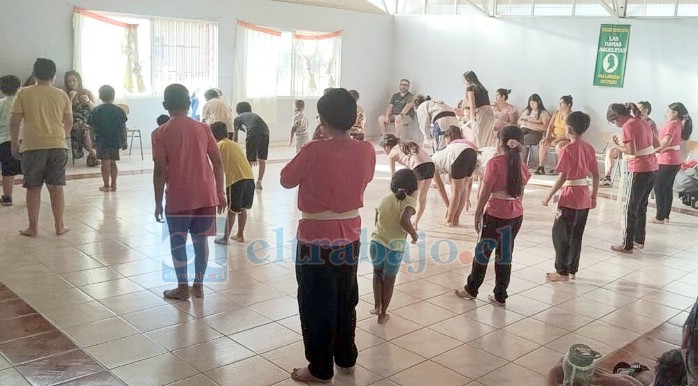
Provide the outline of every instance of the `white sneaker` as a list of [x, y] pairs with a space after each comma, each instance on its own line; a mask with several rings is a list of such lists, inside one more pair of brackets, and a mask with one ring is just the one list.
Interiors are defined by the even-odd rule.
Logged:
[[261, 180], [257, 180], [256, 184], [256, 188], [257, 190], [261, 190], [263, 189]]
[[610, 179], [604, 178], [603, 178], [600, 180], [599, 187], [612, 187], [612, 183]]

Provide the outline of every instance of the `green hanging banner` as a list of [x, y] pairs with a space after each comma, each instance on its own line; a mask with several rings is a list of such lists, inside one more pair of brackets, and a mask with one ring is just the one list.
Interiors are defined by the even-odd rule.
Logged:
[[625, 69], [626, 65], [630, 30], [631, 25], [618, 25], [605, 24], [601, 25], [594, 77], [594, 86], [617, 87], [622, 88], [624, 83]]

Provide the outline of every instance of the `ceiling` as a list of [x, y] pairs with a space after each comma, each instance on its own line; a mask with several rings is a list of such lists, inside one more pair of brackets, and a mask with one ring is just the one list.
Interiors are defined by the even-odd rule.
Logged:
[[367, 13], [384, 14], [388, 13], [385, 6], [385, 2], [382, 0], [273, 0], [280, 2], [299, 4], [314, 6], [340, 9]]

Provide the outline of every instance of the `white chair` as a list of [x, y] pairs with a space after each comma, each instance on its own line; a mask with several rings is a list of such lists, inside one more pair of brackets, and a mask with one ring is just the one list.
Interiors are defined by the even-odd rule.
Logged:
[[[127, 141], [130, 141], [128, 151], [129, 157], [132, 153], [133, 143], [135, 138], [137, 138], [139, 142], [139, 148], [142, 160], [144, 160], [144, 156], [143, 152], [142, 141], [141, 130], [136, 127], [132, 128], [127, 128]], [[121, 104], [116, 105], [121, 108], [127, 116], [130, 112], [129, 105]]]

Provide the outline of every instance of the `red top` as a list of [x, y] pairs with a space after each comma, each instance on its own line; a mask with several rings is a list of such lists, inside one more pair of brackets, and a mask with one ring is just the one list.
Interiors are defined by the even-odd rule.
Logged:
[[[579, 139], [562, 148], [559, 154], [559, 159], [556, 170], [565, 174], [568, 181], [571, 180], [583, 179], [590, 175], [598, 173], [598, 168], [595, 151], [593, 147], [585, 141]], [[592, 207], [591, 192], [589, 186], [563, 186], [561, 190], [558, 206], [573, 209], [588, 209]]]
[[[506, 155], [497, 155], [488, 162], [482, 182], [492, 186], [492, 193], [499, 192], [507, 192], [507, 182], [508, 168]], [[523, 215], [522, 195], [515, 200], [504, 200], [490, 197], [487, 205], [486, 212], [491, 216], [502, 219], [511, 219], [519, 217]], [[523, 162], [520, 171], [522, 178], [522, 186], [526, 185], [531, 175]]]
[[[659, 138], [660, 142], [668, 135], [672, 137], [671, 141], [668, 145], [668, 147], [679, 146], [682, 140], [681, 137], [681, 133], [683, 126], [681, 122], [677, 120], [671, 120], [665, 123], [665, 124], [659, 132]], [[680, 165], [682, 162], [680, 150], [672, 150], [666, 149], [665, 151], [657, 155], [658, 164], [663, 165]]]
[[[281, 171], [281, 184], [288, 188], [298, 186], [298, 210], [308, 213], [318, 213], [328, 211], [338, 213], [348, 212], [363, 207], [363, 196], [366, 186], [373, 178], [376, 161], [376, 154], [372, 144], [364, 141], [355, 141], [349, 138], [333, 138], [333, 139], [310, 141], [301, 150]], [[355, 219], [339, 220], [300, 220], [298, 228], [298, 240], [307, 243], [317, 243], [329, 240], [332, 245], [340, 245], [358, 240], [360, 236], [361, 219], [358, 215]]]
[[[653, 140], [654, 136], [651, 128], [649, 124], [641, 119], [631, 117], [622, 125], [623, 139], [623, 143], [634, 142], [636, 153], [646, 148], [653, 146]], [[658, 170], [657, 162], [657, 158], [654, 153], [641, 156], [636, 156], [628, 160], [628, 170], [631, 172], [649, 172]]]
[[184, 116], [175, 116], [151, 133], [153, 159], [165, 157], [166, 207], [164, 211], [168, 214], [185, 212], [200, 208], [217, 206], [219, 204], [216, 190], [214, 174], [208, 156], [208, 152], [218, 152], [217, 145], [209, 126]]

